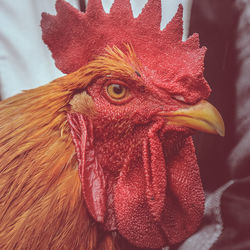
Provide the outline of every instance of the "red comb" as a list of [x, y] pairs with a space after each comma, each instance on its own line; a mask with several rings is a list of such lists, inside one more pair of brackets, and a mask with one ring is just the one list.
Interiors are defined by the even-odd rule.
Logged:
[[[63, 0], [57, 0], [56, 5], [57, 15], [53, 16], [43, 12], [41, 23], [44, 41], [48, 46], [51, 51], [57, 67], [64, 73], [70, 73], [78, 69], [103, 51], [106, 46], [119, 45], [126, 43], [132, 44], [138, 57], [145, 58], [156, 58], [162, 62], [166, 61], [166, 57], [173, 55], [179, 57], [180, 54], [185, 57], [185, 61], [191, 61], [195, 73], [200, 75], [203, 71], [204, 48], [199, 49], [199, 39], [197, 35], [192, 36], [186, 42], [182, 42], [183, 24], [182, 17], [183, 9], [180, 5], [175, 16], [163, 31], [160, 30], [161, 15], [161, 0], [149, 0], [142, 12], [137, 18], [133, 18], [130, 2], [129, 0], [116, 0], [110, 10], [110, 14], [105, 13], [102, 6], [101, 0], [89, 0], [86, 13], [81, 12]], [[192, 60], [194, 56], [197, 60]], [[168, 67], [172, 65], [164, 65]]]

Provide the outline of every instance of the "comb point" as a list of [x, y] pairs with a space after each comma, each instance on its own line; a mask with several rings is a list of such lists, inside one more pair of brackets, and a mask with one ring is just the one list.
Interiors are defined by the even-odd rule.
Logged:
[[156, 29], [160, 29], [161, 17], [162, 19], [161, 12], [161, 0], [148, 0], [148, 1], [142, 10], [141, 14], [137, 17], [138, 22], [144, 22], [148, 29], [148, 27], [152, 27], [152, 26]]
[[166, 26], [164, 30], [162, 31], [163, 36], [167, 36], [169, 40], [173, 43], [173, 42], [177, 42], [182, 41], [183, 31], [183, 6], [180, 4], [179, 3], [178, 9], [175, 15], [172, 19]]
[[185, 42], [184, 41], [185, 46], [189, 47], [191, 49], [196, 49], [200, 48], [199, 34], [197, 33], [192, 34]]
[[111, 7], [110, 11], [110, 15], [115, 16], [120, 19], [124, 19], [125, 18], [131, 20], [133, 20], [133, 14], [130, 2], [130, 0], [115, 0], [112, 6]]
[[87, 5], [86, 12], [88, 15], [92, 13], [92, 14], [96, 15], [96, 13], [101, 14], [99, 13], [104, 13], [103, 5], [102, 4], [101, 0], [89, 0]]

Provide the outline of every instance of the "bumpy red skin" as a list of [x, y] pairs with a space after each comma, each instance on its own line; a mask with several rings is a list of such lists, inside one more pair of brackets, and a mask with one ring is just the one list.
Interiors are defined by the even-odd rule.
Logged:
[[182, 7], [180, 7], [176, 15], [163, 31], [160, 31], [161, 9], [160, 0], [150, 0], [138, 18], [134, 19], [130, 7], [129, 0], [116, 0], [109, 14], [104, 13], [100, 0], [89, 0], [87, 12], [83, 14], [62, 0], [57, 0], [57, 16], [43, 14], [42, 25], [44, 42], [49, 46], [58, 68], [65, 73], [70, 73], [85, 65], [97, 55], [102, 54], [107, 45], [121, 47], [125, 42], [132, 45], [141, 64], [141, 80], [145, 87], [144, 91], [136, 86], [135, 82], [124, 80], [128, 87], [133, 98], [128, 102], [120, 106], [110, 102], [104, 92], [105, 79], [95, 82], [88, 86], [86, 90], [93, 99], [97, 116], [91, 120], [81, 114], [68, 113], [68, 120], [70, 124], [78, 158], [80, 175], [84, 197], [89, 210], [94, 219], [104, 224], [105, 230], [117, 230], [135, 246], [156, 248], [182, 241], [196, 230], [202, 218], [204, 207], [204, 197], [194, 150], [189, 130], [166, 125], [162, 117], [156, 116], [159, 111], [168, 111], [183, 108], [184, 104], [173, 99], [173, 95], [182, 95], [187, 104], [194, 104], [209, 96], [210, 90], [203, 76], [203, 61], [206, 48], [199, 48], [199, 39], [196, 34], [189, 38], [186, 42], [182, 42]]
[[[203, 216], [204, 204], [204, 195], [201, 183], [190, 130], [167, 125], [164, 119], [156, 114], [163, 110], [168, 111], [180, 108], [186, 105], [173, 99], [167, 88], [163, 89], [156, 86], [149, 75], [149, 70], [147, 74], [143, 73], [139, 82], [143, 81], [145, 88], [138, 87], [135, 82], [123, 80], [129, 89], [131, 98], [125, 103], [119, 105], [111, 102], [107, 96], [105, 89], [108, 79], [98, 80], [87, 88], [87, 92], [94, 100], [97, 115], [92, 121], [80, 114], [69, 114], [69, 120], [75, 120], [79, 127], [85, 124], [87, 131], [78, 129], [79, 137], [74, 133], [76, 148], [83, 148], [81, 139], [76, 139], [84, 134], [88, 135], [85, 143], [85, 161], [80, 154], [80, 174], [82, 169], [95, 162], [93, 173], [81, 176], [83, 187], [88, 183], [87, 190], [83, 191], [88, 208], [94, 218], [98, 221], [102, 222], [107, 230], [117, 230], [133, 244], [138, 246], [155, 248], [173, 244], [182, 241], [196, 230]], [[184, 84], [180, 88], [185, 89], [184, 98], [190, 97], [190, 92], [193, 84]], [[190, 101], [194, 104], [201, 98], [208, 94], [205, 87], [199, 94], [199, 99]], [[93, 187], [93, 179], [98, 182], [97, 188]]]

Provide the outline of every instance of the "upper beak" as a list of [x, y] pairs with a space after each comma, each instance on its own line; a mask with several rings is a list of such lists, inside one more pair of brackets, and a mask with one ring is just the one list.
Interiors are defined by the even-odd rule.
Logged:
[[207, 101], [203, 100], [196, 104], [197, 105], [188, 106], [185, 108], [179, 109], [175, 111], [169, 112], [161, 112], [160, 115], [163, 115], [167, 120], [168, 124], [172, 124], [174, 125], [187, 127], [191, 128], [205, 132], [214, 134], [218, 134], [221, 136], [225, 136], [225, 131], [224, 122], [220, 114], [216, 108]]

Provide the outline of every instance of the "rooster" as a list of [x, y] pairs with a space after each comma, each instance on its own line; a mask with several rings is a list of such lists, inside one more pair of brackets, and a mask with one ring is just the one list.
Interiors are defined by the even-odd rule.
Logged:
[[0, 249], [157, 249], [175, 244], [185, 239], [197, 230], [203, 216], [204, 204], [204, 195], [191, 136], [195, 129], [224, 136], [224, 124], [219, 112], [206, 101], [211, 91], [203, 75], [203, 64], [206, 48], [200, 48], [198, 35], [194, 34], [186, 41], [182, 42], [182, 5], [164, 30], [160, 31], [161, 11], [160, 0], [149, 0], [139, 17], [133, 18], [129, 0], [116, 0], [108, 15], [103, 11], [101, 0], [89, 0], [86, 13], [82, 13], [63, 0], [57, 0], [56, 6], [57, 12], [56, 17], [43, 12], [41, 24], [43, 32], [43, 39], [51, 51], [57, 67], [66, 75], [38, 88], [29, 90], [2, 101], [0, 107]]

